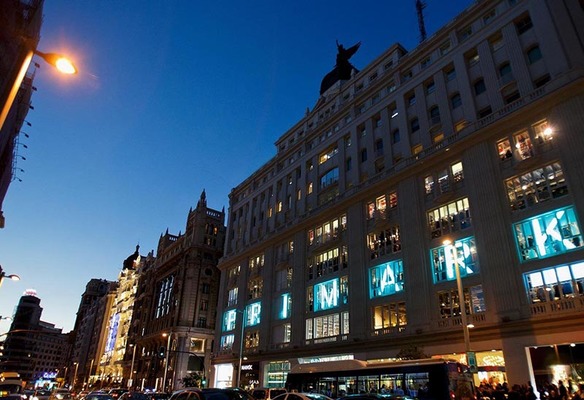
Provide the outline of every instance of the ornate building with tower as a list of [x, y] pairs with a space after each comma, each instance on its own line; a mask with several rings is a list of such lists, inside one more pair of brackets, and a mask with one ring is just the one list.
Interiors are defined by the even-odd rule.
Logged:
[[181, 387], [179, 380], [191, 373], [197, 373], [200, 377], [208, 376], [211, 366], [209, 356], [214, 336], [220, 275], [217, 264], [222, 255], [225, 237], [225, 212], [208, 208], [205, 190], [203, 191], [195, 209], [189, 210], [185, 232], [174, 235], [166, 231], [159, 240], [155, 261], [141, 267], [127, 343], [133, 345], [130, 352], [126, 346], [127, 361], [131, 356], [132, 386], [142, 389], [170, 390]]

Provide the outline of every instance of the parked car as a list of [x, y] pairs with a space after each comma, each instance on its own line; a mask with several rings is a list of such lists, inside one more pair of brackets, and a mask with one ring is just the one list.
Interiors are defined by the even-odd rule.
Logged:
[[49, 399], [52, 400], [71, 400], [72, 397], [71, 392], [67, 389], [55, 389], [51, 394]]
[[275, 398], [275, 397], [288, 391], [284, 388], [257, 388], [252, 390], [251, 395], [257, 400], [271, 400]]
[[28, 398], [31, 400], [49, 400], [51, 395], [51, 391], [44, 389], [38, 389], [33, 392], [33, 394]]
[[273, 398], [273, 400], [332, 400], [331, 398], [323, 394], [317, 393], [306, 392], [302, 393], [296, 392], [289, 392], [287, 393], [281, 394]]
[[128, 391], [127, 389], [119, 388], [113, 388], [115, 389], [111, 389], [108, 394], [112, 396], [115, 400], [116, 399]]
[[115, 400], [110, 393], [92, 393], [94, 392], [90, 393], [85, 397], [85, 400]]
[[406, 395], [387, 393], [388, 394], [364, 393], [362, 394], [352, 394], [341, 397], [336, 400], [410, 400], [414, 398]]
[[174, 392], [170, 398], [170, 400], [255, 400], [249, 393], [243, 390], [235, 388], [222, 389], [214, 388], [189, 388], [180, 390]]

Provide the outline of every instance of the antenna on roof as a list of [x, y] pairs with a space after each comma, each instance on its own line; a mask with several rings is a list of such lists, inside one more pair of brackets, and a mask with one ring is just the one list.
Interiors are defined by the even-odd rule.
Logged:
[[419, 29], [420, 33], [420, 42], [423, 42], [426, 38], [426, 32], [424, 20], [423, 10], [426, 6], [426, 3], [421, 0], [416, 0], [416, 8], [418, 20]]

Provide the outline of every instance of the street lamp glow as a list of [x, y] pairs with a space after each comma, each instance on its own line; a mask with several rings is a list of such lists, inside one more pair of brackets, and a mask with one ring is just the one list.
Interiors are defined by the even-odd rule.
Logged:
[[56, 66], [57, 70], [65, 74], [76, 74], [77, 70], [71, 60], [64, 56], [60, 54], [54, 53], [44, 53], [39, 51], [35, 51], [35, 54], [42, 58], [44, 60], [51, 65]]

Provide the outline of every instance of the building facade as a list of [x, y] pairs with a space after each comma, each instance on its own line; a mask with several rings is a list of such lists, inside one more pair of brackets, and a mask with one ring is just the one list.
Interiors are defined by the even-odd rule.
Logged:
[[[397, 43], [349, 79], [329, 83], [313, 109], [277, 140], [277, 155], [231, 191], [226, 248], [219, 266], [222, 274], [217, 331], [213, 353], [213, 386], [283, 386], [288, 369], [301, 363], [352, 358], [364, 360], [390, 359], [413, 346], [430, 356], [449, 356], [467, 363], [467, 349], [477, 356], [475, 381], [525, 383], [569, 377], [569, 364], [583, 363], [584, 331], [584, 255], [582, 229], [584, 210], [584, 135], [580, 134], [584, 123], [584, 4], [578, 0], [486, 0], [475, 3], [409, 53]], [[555, 363], [565, 366], [552, 371], [550, 363], [536, 364], [537, 348], [556, 348]], [[560, 356], [570, 348], [571, 359]]]
[[[18, 151], [22, 151], [20, 140], [28, 135], [20, 130], [31, 107], [30, 102], [33, 89], [34, 67], [29, 71], [22, 70], [31, 60], [26, 61], [31, 54], [31, 49], [36, 49], [40, 36], [44, 0], [4, 0], [0, 5], [0, 172], [0, 228], [4, 228], [5, 220], [2, 205], [11, 181], [18, 180], [22, 169], [18, 166], [17, 162], [22, 159]], [[24, 74], [21, 86], [16, 88], [17, 92], [13, 93], [19, 74]], [[14, 99], [10, 108], [9, 105], [11, 97]]]
[[0, 371], [7, 371], [18, 372], [28, 388], [43, 387], [52, 387], [58, 384], [57, 377], [65, 365], [68, 352], [68, 335], [62, 333], [62, 329], [54, 327], [55, 325], [41, 320], [42, 310], [41, 301], [32, 290], [21, 297], [13, 315], [10, 330], [7, 334], [4, 344], [2, 361], [0, 365]]
[[94, 366], [100, 358], [105, 346], [107, 323], [106, 314], [110, 309], [117, 290], [117, 282], [109, 281], [102, 279], [91, 279], [87, 284], [78, 309], [73, 333], [71, 353], [69, 357], [68, 373], [66, 377], [67, 384], [78, 389], [82, 387], [88, 382], [90, 375], [95, 372]]
[[142, 389], [170, 390], [182, 387], [179, 380], [191, 373], [197, 373], [200, 377], [208, 376], [211, 364], [209, 357], [214, 335], [220, 276], [217, 264], [223, 252], [225, 229], [225, 212], [207, 208], [206, 192], [203, 191], [195, 209], [188, 212], [185, 234], [172, 235], [167, 232], [160, 237], [155, 260], [141, 268], [128, 342], [132, 344], [133, 386]]
[[[93, 387], [97, 381], [104, 387], [119, 387], [127, 383], [127, 378], [130, 374], [130, 368], [127, 351], [132, 352], [132, 348], [129, 344], [128, 337], [134, 307], [134, 302], [137, 289], [139, 272], [144, 257], [139, 254], [139, 246], [136, 246], [135, 252], [124, 260], [122, 269], [118, 275], [117, 286], [115, 296], [110, 308], [106, 311], [105, 320], [107, 324], [105, 340], [105, 345], [100, 357], [95, 360], [95, 369], [90, 368], [89, 387]], [[152, 258], [152, 253], [147, 256]]]

